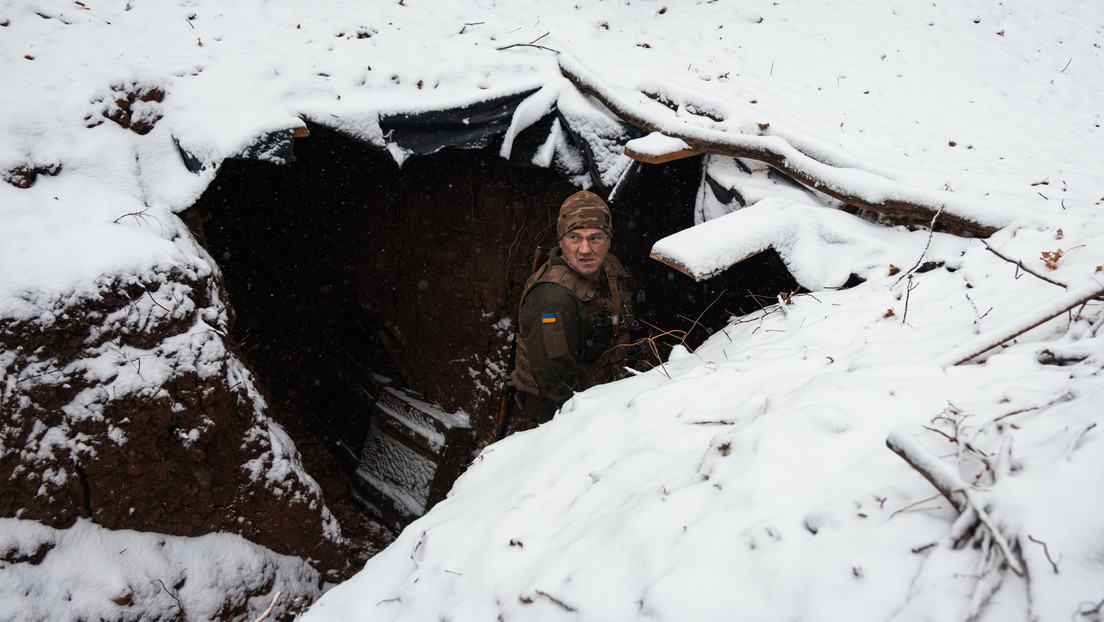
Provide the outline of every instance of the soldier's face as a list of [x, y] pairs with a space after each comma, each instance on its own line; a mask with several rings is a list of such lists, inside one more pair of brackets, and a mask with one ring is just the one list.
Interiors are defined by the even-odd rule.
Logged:
[[603, 263], [610, 249], [611, 239], [602, 229], [575, 229], [564, 236], [559, 242], [563, 257], [570, 267], [583, 276], [592, 280], [597, 280]]

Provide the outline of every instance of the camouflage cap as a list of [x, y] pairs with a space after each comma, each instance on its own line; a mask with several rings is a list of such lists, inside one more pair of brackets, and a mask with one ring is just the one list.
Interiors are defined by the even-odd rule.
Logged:
[[563, 238], [571, 230], [588, 228], [600, 229], [612, 236], [611, 214], [607, 205], [597, 194], [584, 190], [572, 195], [565, 200], [560, 209], [557, 221], [557, 239]]

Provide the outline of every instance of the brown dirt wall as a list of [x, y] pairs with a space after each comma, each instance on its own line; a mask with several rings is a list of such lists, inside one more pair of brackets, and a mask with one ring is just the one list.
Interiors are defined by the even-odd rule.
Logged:
[[217, 531], [236, 533], [277, 552], [308, 559], [331, 580], [351, 572], [350, 559], [316, 484], [302, 471], [292, 443], [264, 413], [263, 401], [227, 336], [230, 314], [217, 275], [186, 268], [100, 281], [98, 296], [56, 302], [50, 312], [32, 320], [0, 322], [0, 351], [5, 375], [0, 414], [0, 516], [33, 520], [64, 529], [81, 516], [110, 529], [130, 529], [194, 537]]

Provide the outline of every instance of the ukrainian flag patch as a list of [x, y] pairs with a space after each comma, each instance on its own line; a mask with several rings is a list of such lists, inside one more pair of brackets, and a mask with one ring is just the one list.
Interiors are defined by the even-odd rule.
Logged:
[[556, 319], [555, 314], [542, 314], [542, 323], [555, 323]]

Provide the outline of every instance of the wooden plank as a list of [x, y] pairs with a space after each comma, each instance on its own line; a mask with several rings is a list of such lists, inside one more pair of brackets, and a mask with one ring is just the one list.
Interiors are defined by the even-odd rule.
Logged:
[[417, 518], [446, 496], [453, 483], [466, 467], [473, 442], [473, 434], [467, 417], [444, 411], [433, 404], [422, 401], [419, 395], [393, 385], [387, 379], [371, 378], [373, 403], [370, 408], [369, 425], [360, 447], [358, 465], [354, 482], [354, 498], [392, 530], [398, 531]]
[[637, 151], [626, 144], [623, 154], [635, 160], [651, 164], [660, 164], [690, 157], [702, 155], [702, 152], [689, 148], [683, 149], [676, 151], [659, 154], [644, 153]]
[[697, 281], [706, 279], [722, 272], [734, 265], [751, 258], [770, 248], [759, 250], [746, 255], [721, 267], [715, 269], [707, 273], [698, 274], [677, 260], [654, 250], [650, 253], [650, 258], [673, 268]]

